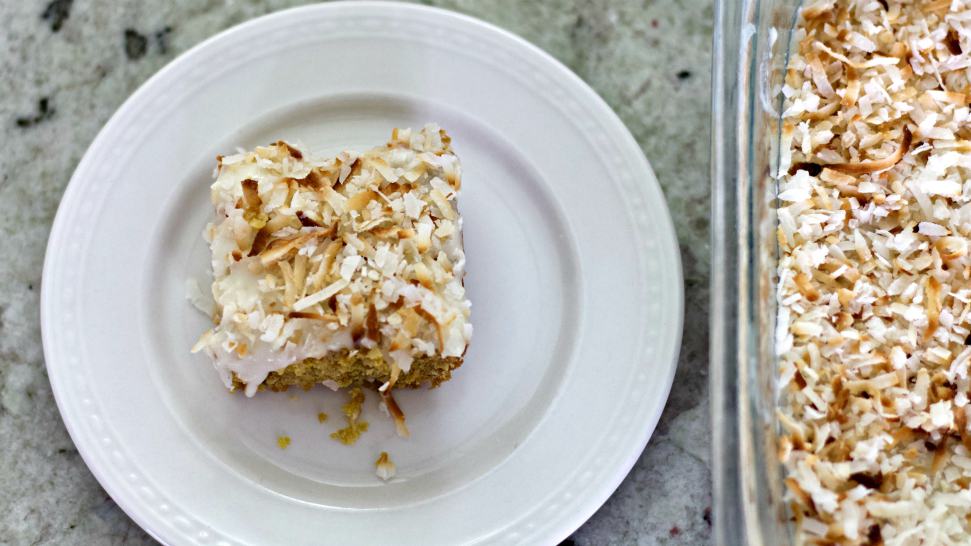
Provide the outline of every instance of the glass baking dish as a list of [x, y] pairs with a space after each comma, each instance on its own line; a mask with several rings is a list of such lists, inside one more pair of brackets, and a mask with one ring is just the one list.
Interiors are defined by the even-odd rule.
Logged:
[[789, 39], [800, 4], [797, 0], [720, 0], [716, 8], [713, 72], [712, 175], [711, 386], [713, 438], [713, 472], [714, 544], [782, 546], [793, 542], [783, 497], [782, 468], [776, 456], [774, 331], [775, 273], [777, 258], [773, 204], [777, 192], [773, 173], [778, 162], [778, 144], [780, 137], [781, 85], [788, 56]]

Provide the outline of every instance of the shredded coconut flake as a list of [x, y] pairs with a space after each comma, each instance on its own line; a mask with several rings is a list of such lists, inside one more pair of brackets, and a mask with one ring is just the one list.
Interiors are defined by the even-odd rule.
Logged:
[[396, 466], [391, 460], [387, 452], [382, 451], [375, 463], [375, 473], [382, 481], [390, 481], [396, 474]]

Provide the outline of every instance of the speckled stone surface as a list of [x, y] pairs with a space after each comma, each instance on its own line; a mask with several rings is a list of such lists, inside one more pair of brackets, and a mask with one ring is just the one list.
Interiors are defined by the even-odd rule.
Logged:
[[[83, 152], [116, 108], [148, 77], [181, 52], [222, 29], [259, 15], [295, 4], [286, 0], [173, 0], [168, 2], [88, 0], [1, 0], [0, 5], [0, 223], [0, 511], [0, 544], [140, 544], [153, 542], [107, 496], [85, 466], [64, 429], [45, 372], [38, 313], [41, 272], [46, 241], [60, 196]], [[675, 385], [657, 431], [630, 475], [604, 507], [566, 543], [581, 545], [630, 544], [696, 544], [709, 542], [710, 500], [707, 327], [708, 321], [708, 169], [711, 0], [436, 0], [429, 3], [471, 14], [511, 30], [550, 52], [587, 81], [616, 110], [642, 146], [662, 185], [678, 231], [684, 267], [687, 323]]]

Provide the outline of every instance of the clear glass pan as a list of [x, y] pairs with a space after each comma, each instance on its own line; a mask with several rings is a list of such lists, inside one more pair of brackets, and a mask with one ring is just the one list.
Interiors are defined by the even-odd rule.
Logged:
[[712, 167], [711, 393], [712, 397], [714, 544], [783, 546], [792, 543], [783, 497], [782, 470], [775, 453], [774, 322], [774, 280], [777, 257], [773, 203], [776, 192], [772, 171], [777, 162], [780, 101], [778, 94], [787, 60], [789, 37], [800, 4], [798, 0], [721, 0], [716, 7], [713, 71]]

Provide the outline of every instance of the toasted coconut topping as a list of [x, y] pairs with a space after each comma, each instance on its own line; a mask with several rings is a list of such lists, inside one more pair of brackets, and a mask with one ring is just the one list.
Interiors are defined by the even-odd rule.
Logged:
[[382, 397], [382, 400], [386, 406], [388, 412], [395, 422], [397, 435], [404, 438], [410, 437], [410, 433], [407, 427], [406, 422], [405, 415], [396, 402], [389, 387], [383, 391], [379, 391]]
[[303, 211], [298, 210], [296, 213], [296, 216], [303, 227], [322, 227], [317, 221], [312, 218], [307, 216]]
[[793, 52], [782, 91], [785, 100], [777, 214], [779, 248], [776, 347], [779, 357], [778, 457], [784, 464], [786, 493], [799, 544], [879, 544], [893, 545], [966, 544], [971, 533], [971, 377], [971, 258], [967, 249], [971, 230], [971, 114], [967, 103], [971, 88], [971, 3], [962, 0], [925, 2], [828, 0], [805, 5], [793, 37]]
[[395, 465], [391, 460], [387, 452], [382, 451], [379, 456], [379, 457], [375, 462], [375, 473], [380, 479], [387, 481], [393, 478], [396, 473], [396, 469]]
[[463, 284], [465, 259], [461, 239], [461, 221], [455, 205], [460, 184], [460, 164], [444, 131], [431, 124], [419, 131], [397, 129], [388, 144], [363, 153], [345, 151], [334, 157], [320, 157], [284, 141], [220, 159], [211, 194], [218, 218], [205, 229], [212, 251], [216, 326], [202, 338], [196, 348], [208, 352], [228, 387], [234, 375], [246, 385], [246, 393], [251, 396], [270, 373], [307, 358], [320, 357], [332, 351], [380, 349], [399, 372], [407, 372], [414, 358], [423, 356], [462, 357], [471, 335], [470, 310]]
[[303, 153], [298, 149], [286, 142], [281, 140], [276, 143], [277, 146], [283, 148], [294, 158], [298, 160], [303, 159]]
[[912, 135], [907, 126], [902, 127], [902, 135], [901, 140], [894, 153], [883, 159], [879, 160], [856, 162], [838, 163], [827, 165], [828, 168], [846, 173], [857, 174], [871, 173], [887, 169], [897, 164], [904, 156], [909, 149], [912, 141]]

